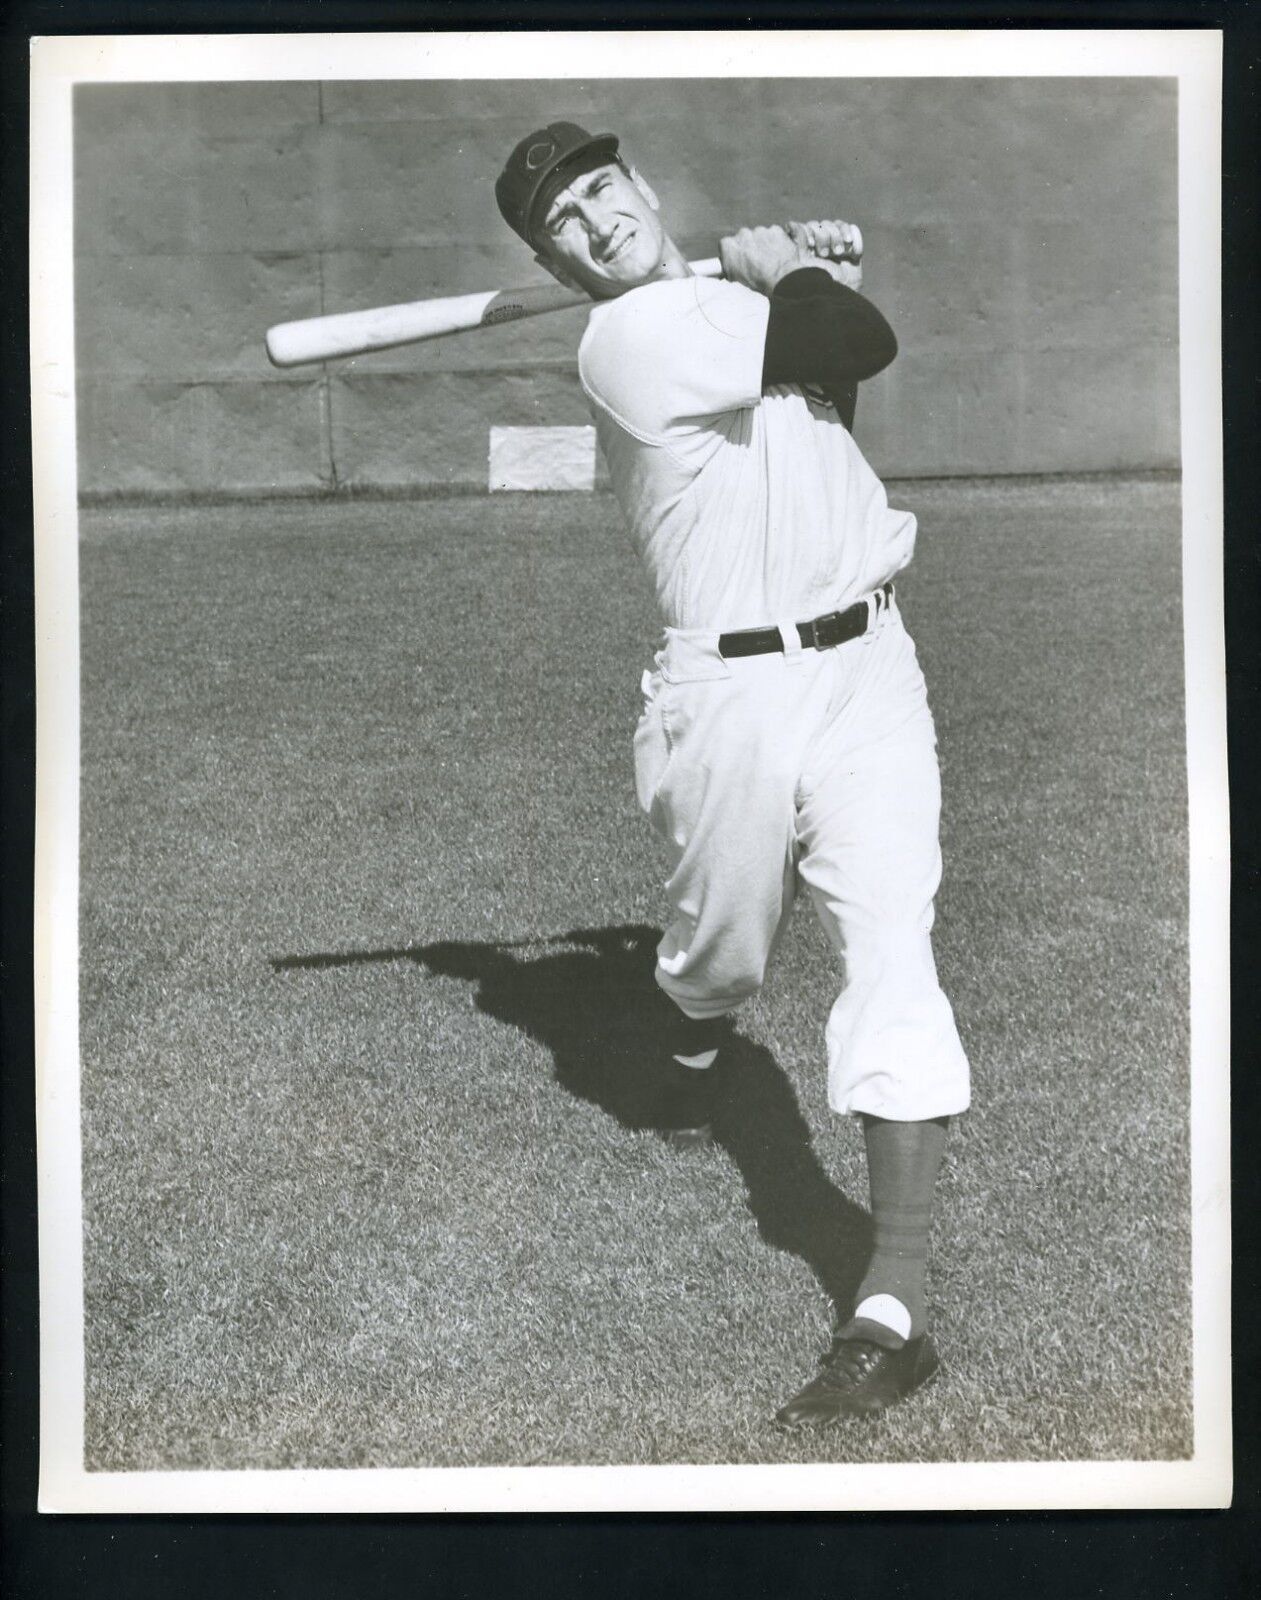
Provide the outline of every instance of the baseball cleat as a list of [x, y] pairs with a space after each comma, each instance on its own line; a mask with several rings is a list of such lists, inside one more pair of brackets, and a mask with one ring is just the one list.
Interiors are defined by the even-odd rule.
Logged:
[[939, 1371], [940, 1359], [927, 1333], [893, 1350], [863, 1337], [836, 1337], [818, 1375], [775, 1414], [781, 1427], [792, 1428], [830, 1423], [842, 1416], [872, 1416], [884, 1411], [929, 1381]]

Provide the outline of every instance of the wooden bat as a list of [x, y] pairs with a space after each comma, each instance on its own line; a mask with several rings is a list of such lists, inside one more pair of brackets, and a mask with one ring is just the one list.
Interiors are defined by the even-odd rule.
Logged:
[[[274, 366], [284, 367], [361, 354], [515, 320], [590, 302], [587, 295], [551, 284], [430, 299], [283, 323], [270, 328], [265, 335], [268, 355]], [[692, 272], [703, 277], [721, 276], [721, 263], [716, 257], [690, 262]]]

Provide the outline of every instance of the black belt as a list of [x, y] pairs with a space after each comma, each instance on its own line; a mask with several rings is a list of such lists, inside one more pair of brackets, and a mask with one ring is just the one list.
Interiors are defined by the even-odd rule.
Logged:
[[[862, 600], [842, 611], [830, 613], [796, 625], [803, 648], [824, 649], [834, 647], [866, 633], [872, 612], [867, 600]], [[740, 657], [783, 651], [783, 642], [778, 626], [723, 633], [718, 640], [719, 653], [725, 658]], [[890, 581], [874, 593], [876, 613], [892, 601], [894, 589]]]

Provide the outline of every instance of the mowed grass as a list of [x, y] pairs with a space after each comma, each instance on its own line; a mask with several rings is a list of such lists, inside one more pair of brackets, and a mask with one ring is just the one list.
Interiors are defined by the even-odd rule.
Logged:
[[810, 1375], [867, 1247], [860, 1131], [826, 1110], [822, 1029], [839, 981], [831, 952], [803, 901], [763, 995], [741, 1014], [741, 1042], [715, 1148], [678, 1152], [645, 1128], [636, 1069], [652, 1042], [650, 967], [664, 862], [633, 800], [630, 737], [658, 625], [614, 503], [605, 495], [86, 513], [83, 518], [82, 1054], [86, 1252], [86, 1461], [96, 1470], [573, 1463], [1173, 1458], [1191, 1452], [1185, 785], [1176, 484], [1107, 481], [1046, 484], [909, 484], [893, 495], [921, 516], [920, 550], [899, 591], [928, 676], [943, 751], [945, 863], [935, 948], [974, 1065], [975, 1109], [953, 1129], [934, 1242], [932, 1304], [946, 1368], [935, 1386], [884, 1419], [785, 1438], [770, 1425], [774, 1408]]

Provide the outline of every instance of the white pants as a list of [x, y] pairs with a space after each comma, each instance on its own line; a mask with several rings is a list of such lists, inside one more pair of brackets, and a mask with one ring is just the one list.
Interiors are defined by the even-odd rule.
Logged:
[[830, 1107], [838, 1113], [868, 1113], [894, 1120], [920, 1120], [962, 1112], [969, 1104], [969, 1069], [949, 1004], [938, 983], [930, 937], [941, 864], [938, 836], [940, 793], [935, 734], [914, 646], [894, 603], [881, 611], [867, 634], [832, 649], [803, 651], [792, 619], [780, 624], [786, 652], [724, 660], [714, 634], [669, 629], [654, 671], [644, 676], [645, 708], [634, 739], [638, 799], [670, 849], [672, 870], [667, 887], [674, 916], [658, 948], [657, 982], [688, 1016], [722, 1015], [759, 990], [800, 876], [843, 963], [844, 981], [827, 1026]]

